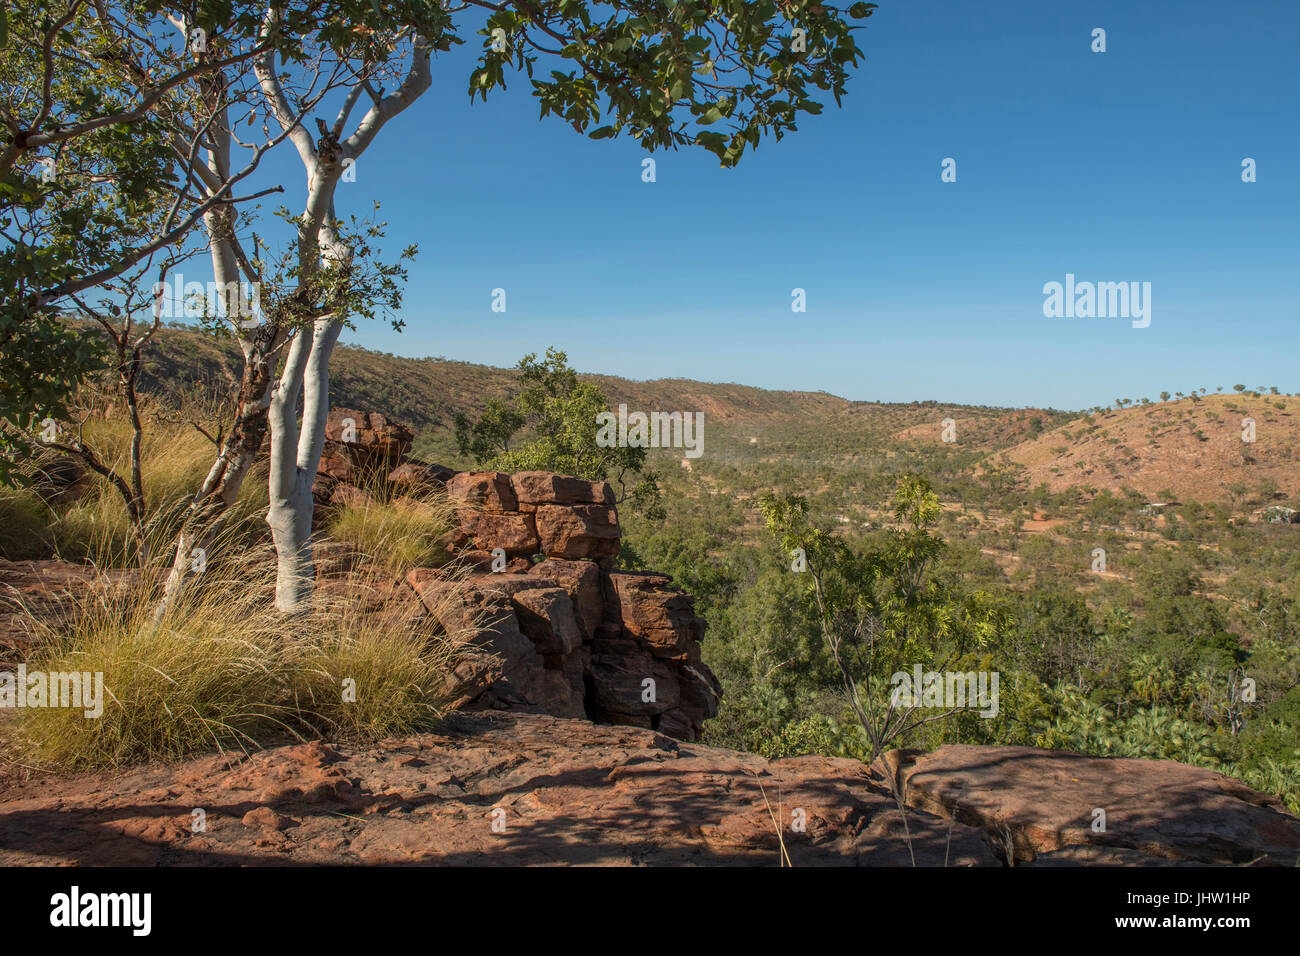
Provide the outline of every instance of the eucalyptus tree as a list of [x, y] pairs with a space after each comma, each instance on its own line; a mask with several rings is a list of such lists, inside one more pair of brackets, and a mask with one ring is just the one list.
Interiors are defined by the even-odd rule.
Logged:
[[[801, 114], [818, 114], [824, 105], [814, 97], [826, 92], [839, 104], [852, 68], [862, 56], [853, 34], [876, 6], [868, 3], [768, 2], [517, 0], [510, 2], [406, 0], [398, 3], [347, 5], [347, 19], [325, 19], [298, 59], [286, 65], [268, 51], [254, 61], [266, 109], [297, 149], [305, 174], [308, 197], [295, 217], [293, 260], [284, 273], [291, 281], [258, 327], [243, 331], [246, 360], [258, 366], [262, 382], [278, 367], [279, 377], [268, 389], [251, 397], [246, 450], [252, 449], [263, 408], [271, 439], [269, 522], [278, 552], [277, 607], [291, 611], [310, 596], [313, 580], [310, 538], [312, 486], [324, 443], [331, 355], [342, 329], [357, 316], [389, 311], [400, 303], [401, 265], [364, 262], [373, 231], [346, 229], [336, 209], [336, 189], [344, 173], [372, 144], [382, 129], [433, 85], [433, 57], [478, 36], [481, 50], [467, 80], [470, 99], [486, 99], [513, 75], [525, 76], [545, 118], [553, 115], [593, 140], [628, 135], [648, 150], [697, 146], [714, 153], [724, 167], [733, 166], [766, 135], [778, 140], [796, 128]], [[302, 117], [294, 112], [306, 93], [338, 80], [338, 96]], [[273, 2], [266, 8], [261, 35], [269, 40], [284, 28], [285, 7]], [[245, 471], [224, 490], [236, 492]]]
[[[276, 187], [240, 194], [239, 185], [255, 171], [271, 143], [265, 143], [200, 190], [202, 141], [217, 118], [196, 110], [195, 87], [249, 72], [254, 59], [270, 50], [293, 51], [296, 41], [289, 33], [261, 34], [261, 5], [233, 0], [114, 0], [15, 0], [7, 3], [0, 57], [0, 374], [0, 451], [14, 452], [36, 419], [63, 414], [65, 400], [86, 374], [106, 364], [105, 341], [93, 330], [64, 323], [62, 313], [74, 308], [72, 297], [109, 285], [157, 254], [184, 244], [201, 221], [218, 207], [232, 207], [274, 191]], [[6, 455], [0, 455], [0, 480], [8, 474]], [[184, 33], [174, 28], [179, 19], [188, 23]], [[173, 121], [182, 115], [189, 121], [180, 128]]]

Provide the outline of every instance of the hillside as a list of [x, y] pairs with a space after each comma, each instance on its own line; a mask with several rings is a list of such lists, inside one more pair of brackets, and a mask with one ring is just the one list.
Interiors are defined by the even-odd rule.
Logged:
[[[1128, 487], [1147, 497], [1192, 501], [1230, 500], [1257, 491], [1264, 500], [1291, 498], [1300, 494], [1300, 472], [1293, 452], [1300, 440], [1300, 402], [1284, 396], [1248, 395], [1208, 395], [1195, 402], [1189, 399], [1127, 408], [1078, 418], [1013, 447], [998, 457], [1025, 467], [1031, 488], [1045, 481], [1054, 493], [1080, 485], [1117, 492]], [[1255, 420], [1255, 442], [1242, 441], [1244, 418]]]
[[[1194, 501], [1283, 500], [1300, 496], [1300, 477], [1293, 451], [1300, 436], [1300, 405], [1284, 396], [1217, 394], [1083, 415], [1035, 408], [1016, 409], [935, 402], [887, 403], [852, 401], [823, 392], [769, 390], [745, 385], [676, 379], [642, 381], [586, 373], [580, 378], [600, 384], [613, 404], [625, 403], [633, 410], [702, 411], [706, 417], [708, 458], [713, 464], [745, 469], [764, 464], [877, 470], [905, 465], [944, 474], [974, 474], [1009, 465], [1023, 490], [1046, 484], [1054, 494], [1076, 487], [1093, 492], [1131, 490], [1145, 497]], [[417, 456], [465, 467], [454, 446], [452, 424], [457, 413], [478, 416], [491, 398], [508, 398], [516, 389], [516, 371], [435, 357], [409, 358], [347, 346], [339, 348], [332, 366], [331, 403], [336, 406], [380, 410], [413, 428]], [[184, 328], [165, 328], [151, 357], [145, 386], [170, 391], [192, 389], [224, 395], [240, 370], [240, 358], [236, 345]], [[1243, 418], [1256, 420], [1256, 442], [1241, 442]], [[943, 442], [942, 422], [955, 421], [955, 441]]]
[[[613, 404], [626, 403], [630, 409], [704, 412], [711, 442], [710, 456], [737, 464], [795, 458], [802, 462], [854, 457], [868, 445], [882, 446], [915, 429], [937, 428], [942, 419], [952, 416], [963, 423], [963, 436], [969, 439], [962, 449], [999, 450], [1025, 440], [1060, 413], [930, 402], [882, 403], [852, 401], [823, 392], [772, 390], [731, 383], [712, 383], [681, 379], [640, 381], [599, 374], [583, 374], [582, 379], [600, 384]], [[478, 416], [491, 398], [506, 398], [515, 390], [516, 371], [438, 358], [409, 358], [341, 345], [331, 365], [331, 403], [335, 406], [380, 410], [411, 427], [417, 435], [416, 451], [452, 459], [451, 430], [456, 413]], [[146, 389], [174, 392], [193, 388], [223, 394], [238, 377], [241, 358], [233, 340], [219, 340], [190, 329], [170, 327], [162, 330], [145, 375]]]

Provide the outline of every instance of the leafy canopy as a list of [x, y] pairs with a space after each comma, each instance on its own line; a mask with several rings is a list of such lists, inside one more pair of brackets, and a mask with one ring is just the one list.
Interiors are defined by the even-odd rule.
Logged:
[[[506, 69], [526, 72], [544, 117], [554, 114], [595, 140], [628, 133], [647, 149], [698, 145], [717, 155], [723, 167], [732, 166], [767, 133], [778, 139], [797, 128], [799, 113], [817, 115], [824, 105], [813, 97], [826, 91], [840, 104], [850, 70], [863, 55], [854, 38], [855, 22], [869, 18], [877, 4], [857, 2], [844, 6], [808, 0], [617, 0], [605, 4], [581, 0], [528, 0], [500, 4], [470, 0], [471, 4], [493, 11], [480, 32], [489, 38], [477, 68], [470, 77], [469, 94], [486, 99], [489, 90], [506, 85]], [[544, 54], [569, 63], [543, 78], [533, 72]]]

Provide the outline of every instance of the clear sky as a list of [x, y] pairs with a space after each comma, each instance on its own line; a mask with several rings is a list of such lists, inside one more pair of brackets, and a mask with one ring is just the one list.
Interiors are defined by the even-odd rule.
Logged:
[[[339, 211], [363, 213], [378, 199], [390, 228], [386, 247], [420, 243], [406, 294], [402, 334], [375, 322], [344, 338], [379, 350], [510, 366], [525, 352], [561, 347], [577, 369], [636, 378], [679, 377], [828, 392], [853, 399], [1079, 407], [1239, 382], [1300, 392], [1300, 5], [1296, 0], [1066, 2], [1062, 0], [883, 0], [858, 40], [867, 53], [843, 101], [725, 171], [703, 150], [656, 153], [657, 182], [641, 182], [642, 149], [630, 140], [590, 141], [553, 117], [541, 122], [525, 79], [471, 107], [466, 94], [471, 55], [465, 48], [434, 61], [434, 88], [385, 130], [338, 193]], [[1043, 286], [1069, 273], [1080, 281], [1151, 282], [1151, 324], [1138, 330], [1123, 318], [1045, 318]], [[289, 204], [301, 202], [297, 159], [288, 149], [279, 161], [290, 177]], [[491, 312], [491, 289], [506, 289], [507, 313]], [[790, 311], [794, 287], [806, 289], [807, 313]], [[941, 183], [941, 161], [956, 159], [957, 182]], [[1243, 184], [1241, 162], [1256, 160], [1258, 182]], [[1091, 52], [1095, 27], [1106, 29], [1106, 53]]]

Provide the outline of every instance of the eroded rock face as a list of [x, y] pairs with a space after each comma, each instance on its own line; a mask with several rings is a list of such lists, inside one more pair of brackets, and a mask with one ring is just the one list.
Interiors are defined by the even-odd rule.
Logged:
[[666, 575], [647, 572], [614, 572], [607, 575], [612, 587], [611, 617], [627, 634], [641, 642], [656, 656], [676, 660], [689, 660], [703, 635], [704, 621], [694, 615], [693, 600], [683, 592], [670, 587], [670, 578]]
[[[1005, 747], [945, 747], [931, 754], [904, 753], [869, 770], [858, 761], [817, 756], [775, 759], [673, 740], [659, 732], [541, 715], [484, 713], [453, 716], [439, 732], [384, 740], [362, 747], [310, 742], [246, 754], [213, 755], [177, 764], [59, 777], [22, 770], [0, 779], [0, 865], [136, 865], [433, 864], [456, 865], [779, 865], [782, 842], [794, 866], [1005, 866], [1009, 832], [1015, 865], [1199, 865], [1256, 860], [1255, 866], [1296, 864], [1300, 820], [1279, 810], [1271, 799], [1199, 768], [1153, 760], [1097, 760], [1072, 754]], [[1087, 836], [1093, 804], [1109, 807], [1106, 835]], [[206, 832], [193, 833], [191, 810], [206, 808]], [[908, 787], [902, 813], [892, 793], [891, 776]]]
[[426, 464], [421, 462], [409, 461], [399, 465], [387, 475], [387, 483], [410, 492], [418, 493], [445, 488], [446, 483], [457, 473], [441, 465]]
[[592, 481], [540, 471], [514, 473], [510, 478], [520, 507], [525, 510], [533, 510], [540, 505], [567, 505], [592, 504], [614, 507], [615, 499], [611, 486], [604, 481]]
[[[671, 657], [657, 651], [650, 642], [625, 628], [625, 620], [638, 627], [637, 604], [622, 608], [613, 601], [612, 575], [592, 563], [549, 559], [523, 572], [477, 573], [457, 581], [432, 570], [413, 570], [406, 581], [449, 633], [473, 632], [472, 647], [496, 663], [475, 672], [481, 684], [461, 691], [464, 710], [521, 709], [654, 729], [679, 739], [698, 739], [705, 721], [716, 712], [722, 689], [710, 671], [700, 662], [698, 639], [704, 625], [696, 617], [681, 617], [682, 632], [670, 638], [667, 618], [654, 617], [654, 634], [683, 651]], [[689, 600], [662, 575], [652, 575], [654, 588], [639, 592], [650, 596], [643, 606], [654, 608], [674, 603], [689, 609]]]
[[584, 641], [590, 642], [604, 617], [604, 602], [601, 585], [601, 573], [599, 567], [591, 561], [577, 561], [558, 558], [549, 558], [528, 568], [528, 574], [555, 583], [566, 590], [572, 603], [576, 619]]
[[610, 567], [620, 548], [620, 532], [615, 510], [612, 506], [598, 505], [538, 505], [535, 514], [537, 530], [540, 538], [541, 552], [548, 556], [572, 559], [589, 558]]
[[363, 482], [370, 472], [385, 474], [397, 466], [409, 451], [413, 436], [409, 429], [379, 413], [343, 408], [334, 408], [329, 411], [326, 424], [326, 439], [318, 472], [340, 481], [356, 484]]
[[537, 554], [541, 545], [534, 517], [528, 514], [463, 511], [459, 515], [459, 528], [453, 540], [458, 547], [468, 546], [475, 550], [489, 553], [501, 548], [507, 556], [529, 556]]
[[497, 472], [461, 472], [447, 480], [447, 495], [459, 504], [466, 513], [488, 512], [496, 514], [519, 511], [518, 502], [509, 474]]

